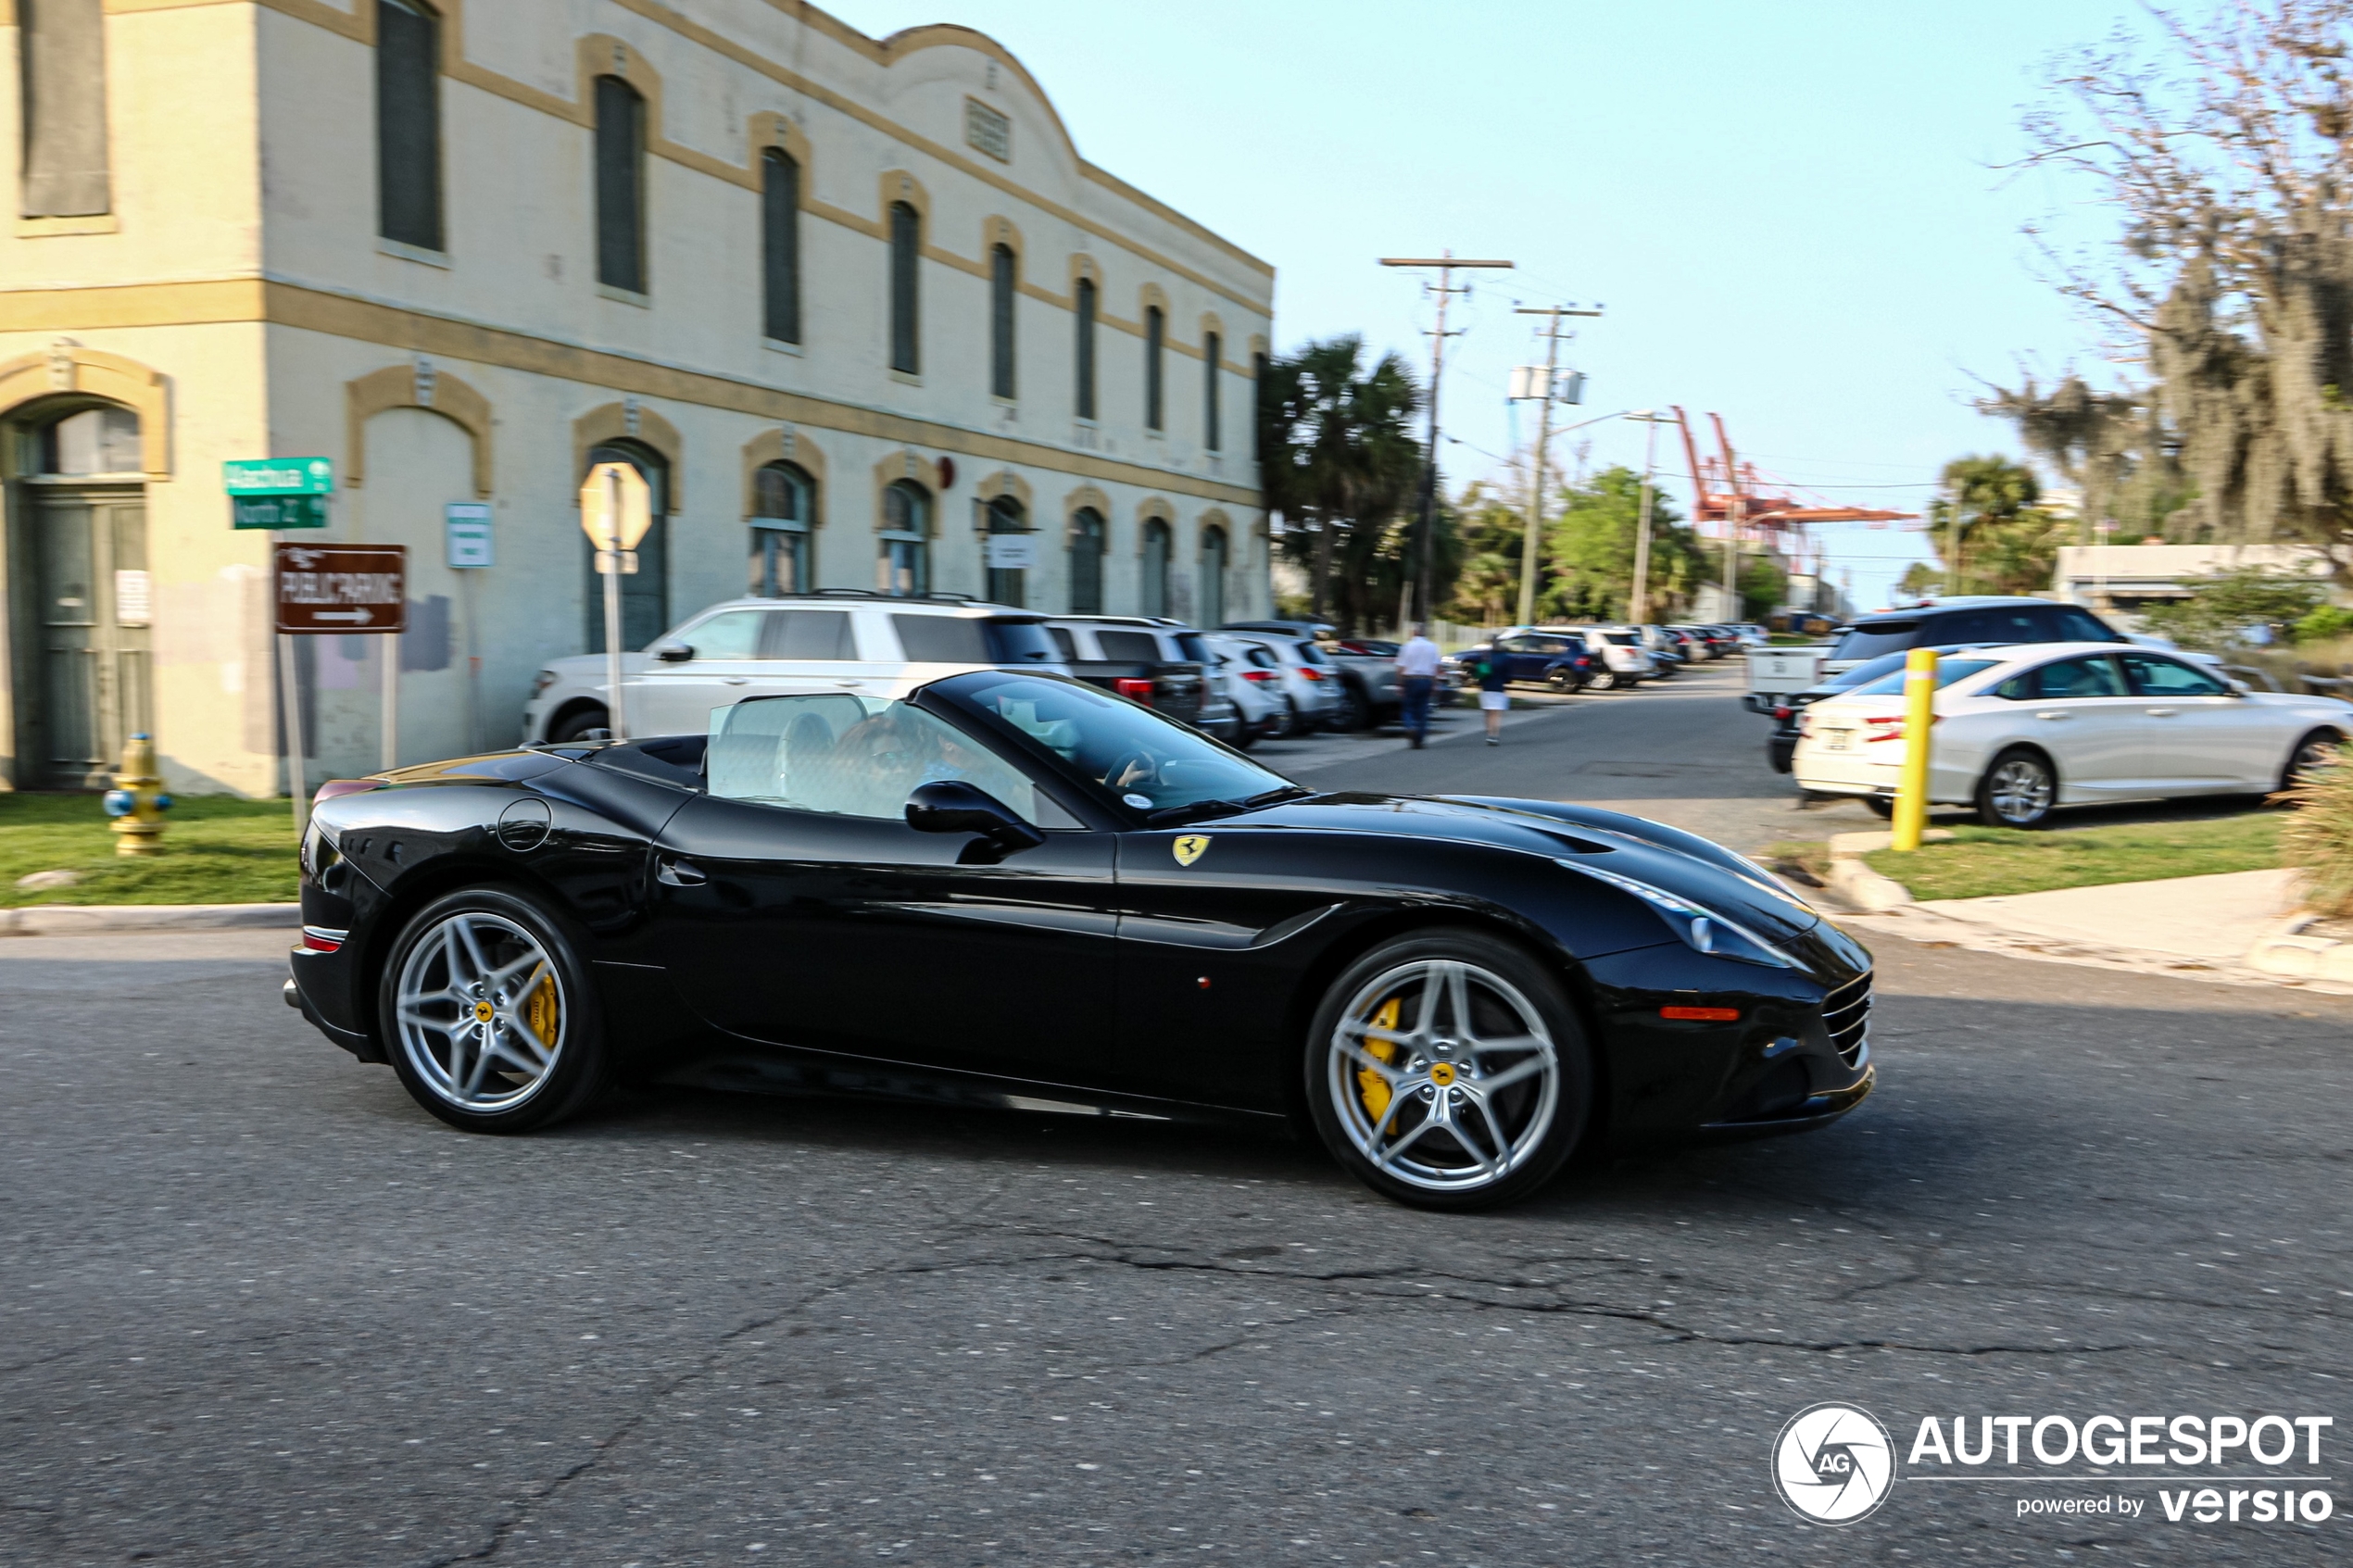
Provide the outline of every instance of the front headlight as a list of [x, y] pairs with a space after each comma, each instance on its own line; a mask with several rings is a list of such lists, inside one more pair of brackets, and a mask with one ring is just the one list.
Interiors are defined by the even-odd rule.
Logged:
[[535, 673], [532, 695], [535, 699], [560, 678], [556, 671], [543, 669]]
[[1699, 953], [1773, 967], [1795, 968], [1788, 957], [1747, 929], [1705, 908], [1657, 886], [1578, 861], [1562, 859], [1558, 864], [1621, 889], [1650, 905], [1674, 934]]

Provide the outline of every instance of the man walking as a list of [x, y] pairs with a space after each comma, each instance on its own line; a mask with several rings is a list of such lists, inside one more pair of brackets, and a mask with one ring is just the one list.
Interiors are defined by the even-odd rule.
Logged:
[[1440, 653], [1436, 645], [1426, 636], [1426, 623], [1415, 622], [1409, 638], [1402, 646], [1395, 661], [1401, 675], [1402, 718], [1412, 748], [1419, 749], [1424, 746], [1428, 726], [1432, 696], [1440, 665]]

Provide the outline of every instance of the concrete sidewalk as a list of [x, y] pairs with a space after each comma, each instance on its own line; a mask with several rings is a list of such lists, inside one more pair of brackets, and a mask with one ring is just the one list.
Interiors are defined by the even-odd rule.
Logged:
[[[2275, 939], [2298, 903], [2293, 871], [2276, 869], [1979, 898], [1926, 901], [1876, 913], [1838, 917], [1843, 924], [1928, 942], [1949, 942], [1969, 948], [2058, 961], [2246, 983], [2281, 985], [2283, 975], [2255, 967], [2251, 956]], [[2353, 992], [2353, 986], [2321, 978], [2293, 977], [2294, 982], [2326, 990]]]

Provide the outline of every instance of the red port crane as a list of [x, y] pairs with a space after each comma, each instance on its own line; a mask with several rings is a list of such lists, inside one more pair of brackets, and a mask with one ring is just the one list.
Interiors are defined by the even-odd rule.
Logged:
[[1802, 555], [1808, 523], [1861, 522], [1878, 526], [1895, 521], [1916, 521], [1919, 514], [1831, 505], [1818, 495], [1800, 490], [1758, 470], [1754, 463], [1737, 460], [1719, 414], [1709, 413], [1720, 455], [1700, 456], [1690, 421], [1681, 407], [1672, 407], [1688, 460], [1693, 490], [1692, 523], [1765, 532], [1768, 535], [1794, 534]]

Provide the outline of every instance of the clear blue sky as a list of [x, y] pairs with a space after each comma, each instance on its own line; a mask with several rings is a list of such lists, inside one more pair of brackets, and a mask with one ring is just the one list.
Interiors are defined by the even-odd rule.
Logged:
[[[1378, 269], [1377, 256], [1438, 252], [1513, 258], [1520, 269], [1478, 278], [1442, 391], [1450, 484], [1497, 472], [1513, 439], [1505, 375], [1534, 351], [1512, 304], [1604, 303], [1606, 319], [1582, 323], [1572, 358], [1592, 378], [1582, 416], [1667, 404], [1722, 412], [1743, 456], [1843, 502], [1918, 510], [1943, 462], [1969, 451], [2018, 451], [2009, 431], [1968, 407], [1979, 381], [2096, 361], [2090, 330], [2032, 272], [2020, 221], [2048, 213], [2098, 233], [2102, 216], [2036, 175], [2009, 184], [1991, 168], [2020, 155], [2020, 114], [2052, 52], [2095, 42], [2132, 13], [2131, 0], [1654, 0], [1644, 5], [1195, 0], [1182, 6], [1075, 0], [834, 0], [835, 14], [875, 35], [949, 20], [989, 32], [1024, 61], [1055, 102], [1084, 155], [1277, 265], [1277, 345], [1353, 330], [1427, 368], [1428, 311], [1412, 275]], [[1859, 602], [1873, 607], [1920, 545], [1917, 535], [1849, 527], [1828, 534], [1833, 571], [1851, 566]], [[1592, 428], [1590, 463], [1642, 462], [1642, 427], [1617, 420]]]

